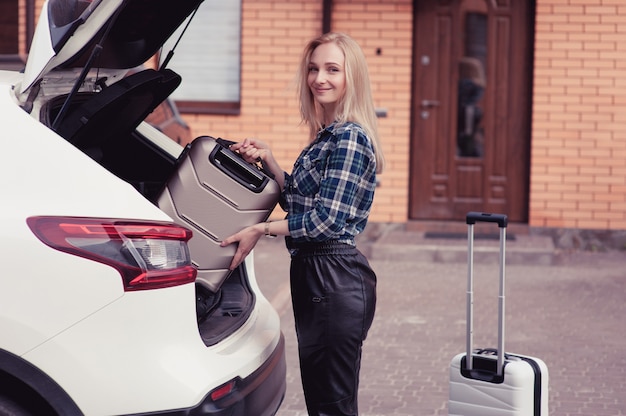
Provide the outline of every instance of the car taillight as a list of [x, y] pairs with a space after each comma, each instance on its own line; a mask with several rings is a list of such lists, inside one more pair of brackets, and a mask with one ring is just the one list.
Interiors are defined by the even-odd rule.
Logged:
[[55, 249], [112, 266], [121, 274], [125, 291], [152, 289], [180, 285], [196, 281], [197, 270], [192, 266], [187, 242], [192, 236], [191, 230], [171, 223], [156, 221], [152, 222], [97, 218], [40, 216], [27, 218], [27, 223], [36, 236], [45, 244]]

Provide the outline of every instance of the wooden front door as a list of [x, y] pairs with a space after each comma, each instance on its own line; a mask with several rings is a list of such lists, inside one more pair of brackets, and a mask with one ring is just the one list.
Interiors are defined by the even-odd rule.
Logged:
[[412, 96], [412, 118], [409, 216], [415, 220], [463, 220], [468, 211], [498, 212], [507, 214], [512, 222], [528, 222], [530, 125], [530, 105], [532, 85], [532, 68], [533, 0], [415, 0], [414, 77]]

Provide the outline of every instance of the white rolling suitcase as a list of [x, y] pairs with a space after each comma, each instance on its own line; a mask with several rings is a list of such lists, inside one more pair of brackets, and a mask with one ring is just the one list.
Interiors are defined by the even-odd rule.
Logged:
[[[467, 302], [466, 352], [456, 355], [451, 362], [448, 411], [450, 415], [477, 416], [548, 416], [548, 369], [544, 362], [537, 358], [508, 353], [502, 354], [504, 347], [505, 267], [505, 250], [507, 219], [506, 215], [469, 212], [466, 218], [468, 226], [468, 267]], [[473, 338], [473, 256], [474, 226], [476, 222], [493, 222], [498, 224], [500, 232], [500, 280], [498, 314], [498, 349], [472, 350]]]

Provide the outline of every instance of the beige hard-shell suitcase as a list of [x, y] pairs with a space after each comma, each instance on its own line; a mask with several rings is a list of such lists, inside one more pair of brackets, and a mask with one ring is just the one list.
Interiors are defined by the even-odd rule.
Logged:
[[174, 221], [193, 230], [193, 238], [188, 242], [192, 260], [198, 270], [197, 282], [215, 293], [230, 273], [228, 269], [236, 250], [236, 244], [220, 248], [220, 241], [248, 226], [267, 220], [278, 200], [280, 193], [279, 186], [272, 176], [261, 168], [246, 162], [236, 153], [227, 148], [231, 142], [207, 136], [201, 136], [192, 141], [178, 159], [178, 167], [157, 199], [158, 206], [172, 217]]

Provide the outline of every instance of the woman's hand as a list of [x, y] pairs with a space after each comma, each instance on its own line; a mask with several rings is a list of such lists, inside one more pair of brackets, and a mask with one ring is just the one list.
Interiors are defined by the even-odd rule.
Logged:
[[236, 143], [230, 146], [230, 149], [239, 153], [249, 163], [254, 163], [261, 159], [265, 161], [269, 159], [273, 158], [268, 145], [260, 140], [252, 138], [247, 138], [240, 142]]
[[240, 142], [236, 143], [230, 146], [230, 149], [240, 154], [247, 163], [255, 163], [261, 160], [264, 162], [264, 167], [274, 174], [274, 179], [278, 182], [280, 189], [283, 189], [284, 183], [284, 173], [282, 169], [275, 160], [269, 146], [264, 142], [258, 139], [251, 138], [247, 138]]
[[224, 239], [220, 244], [222, 248], [234, 243], [238, 243], [237, 249], [229, 268], [229, 270], [233, 270], [242, 263], [248, 254], [250, 253], [264, 233], [264, 224], [255, 224], [255, 225], [247, 227], [235, 234]]

